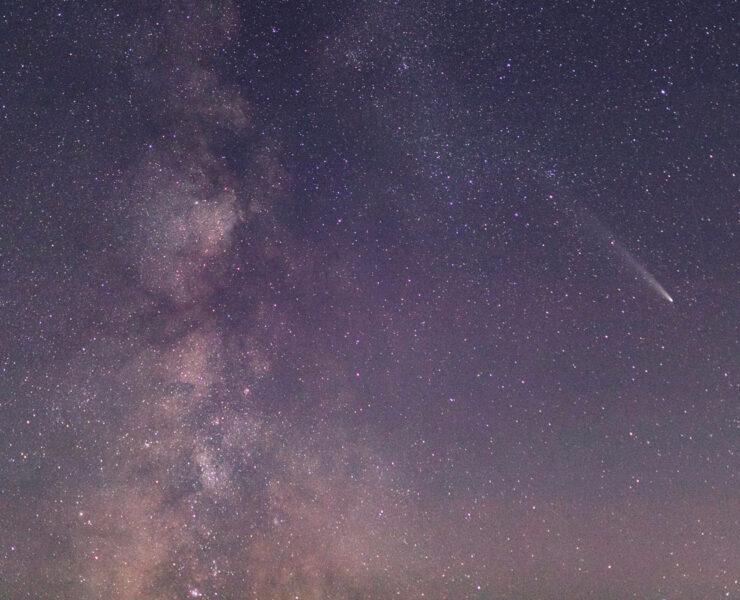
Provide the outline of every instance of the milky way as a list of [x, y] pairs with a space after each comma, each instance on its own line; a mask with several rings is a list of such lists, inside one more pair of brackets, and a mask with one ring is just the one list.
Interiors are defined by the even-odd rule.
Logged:
[[686, 3], [676, 7], [556, 2], [448, 6], [441, 3], [185, 2], [85, 5], [11, 2], [1, 15], [2, 189], [0, 224], [0, 449], [0, 597], [47, 599], [379, 599], [740, 598], [740, 540], [737, 259], [732, 250], [738, 141], [733, 3]]

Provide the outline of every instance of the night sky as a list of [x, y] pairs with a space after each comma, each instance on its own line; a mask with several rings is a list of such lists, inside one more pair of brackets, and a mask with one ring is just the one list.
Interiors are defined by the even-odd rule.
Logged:
[[444, 2], [431, 0], [72, 2], [10, 0], [0, 11], [0, 598], [46, 600], [385, 600], [740, 599], [739, 189], [740, 127], [740, 7], [733, 0]]

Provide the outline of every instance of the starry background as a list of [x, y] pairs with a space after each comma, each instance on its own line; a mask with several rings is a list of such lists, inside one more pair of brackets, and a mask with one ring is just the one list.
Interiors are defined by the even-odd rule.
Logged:
[[328, 2], [256, 0], [249, 2], [6, 2], [0, 11], [0, 320], [0, 599], [385, 599], [740, 599], [740, 415], [738, 385], [738, 5], [732, 1], [665, 3], [592, 1], [512, 2], [374, 1]]

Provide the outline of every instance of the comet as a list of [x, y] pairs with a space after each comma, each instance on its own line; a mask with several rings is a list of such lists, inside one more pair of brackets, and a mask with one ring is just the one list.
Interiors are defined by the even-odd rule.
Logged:
[[633, 256], [624, 246], [617, 241], [600, 221], [587, 210], [581, 210], [577, 212], [585, 224], [590, 225], [591, 229], [596, 233], [600, 241], [609, 240], [609, 245], [625, 263], [641, 277], [648, 285], [652, 289], [668, 302], [672, 304], [674, 301], [672, 297], [666, 290], [638, 259]]
[[649, 286], [668, 302], [673, 303], [674, 301], [672, 297], [650, 272], [622, 245], [612, 238], [610, 241], [611, 246], [624, 261], [635, 271], [636, 271]]
[[611, 245], [623, 260], [638, 273], [649, 286], [666, 300], [671, 303], [674, 302], [673, 298], [649, 271], [625, 248], [615, 240], [611, 240]]

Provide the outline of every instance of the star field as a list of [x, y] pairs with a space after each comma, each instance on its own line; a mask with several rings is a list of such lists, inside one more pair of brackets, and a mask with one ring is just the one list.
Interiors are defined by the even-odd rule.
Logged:
[[360, 600], [740, 599], [740, 398], [738, 394], [738, 12], [735, 2], [639, 3], [559, 0], [550, 2], [185, 2], [8, 2], [0, 10], [0, 320], [0, 598], [71, 599]]

